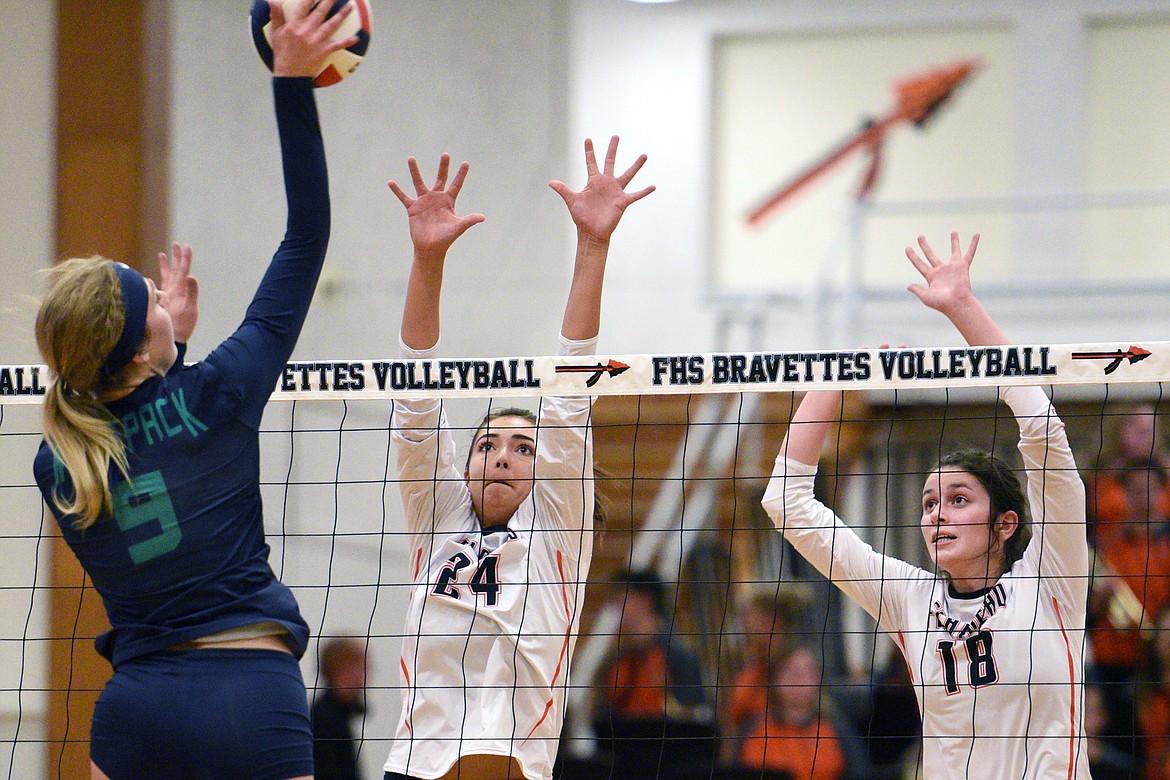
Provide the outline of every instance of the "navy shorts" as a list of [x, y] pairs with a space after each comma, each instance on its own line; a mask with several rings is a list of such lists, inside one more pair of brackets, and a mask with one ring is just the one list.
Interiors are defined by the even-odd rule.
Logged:
[[155, 653], [120, 664], [96, 702], [91, 732], [91, 759], [112, 780], [154, 779], [161, 780], [281, 780], [313, 774], [312, 730], [306, 691], [298, 662], [291, 654], [262, 649], [201, 649]]

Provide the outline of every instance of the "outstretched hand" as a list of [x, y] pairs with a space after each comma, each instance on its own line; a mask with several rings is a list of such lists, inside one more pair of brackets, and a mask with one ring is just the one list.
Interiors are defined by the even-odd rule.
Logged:
[[979, 242], [979, 233], [974, 234], [966, 251], [962, 252], [958, 232], [951, 232], [951, 259], [945, 262], [939, 258], [924, 236], [919, 236], [918, 243], [922, 251], [921, 257], [913, 247], [907, 247], [906, 254], [910, 261], [922, 275], [928, 285], [910, 284], [907, 289], [918, 297], [925, 305], [950, 317], [956, 309], [974, 298], [970, 280], [970, 267]]
[[347, 47], [355, 45], [358, 41], [356, 36], [334, 40], [330, 39], [354, 9], [352, 2], [347, 4], [331, 17], [326, 18], [334, 3], [328, 2], [319, 2], [314, 6], [311, 0], [303, 0], [295, 4], [286, 12], [279, 0], [269, 0], [271, 40], [273, 55], [273, 74], [280, 77], [315, 77], [326, 58], [333, 53]]
[[919, 284], [908, 285], [908, 290], [916, 295], [927, 306], [945, 315], [971, 346], [983, 346], [1009, 343], [1007, 337], [973, 293], [970, 278], [970, 267], [979, 242], [979, 234], [974, 234], [966, 251], [962, 251], [957, 233], [951, 233], [951, 259], [945, 262], [938, 257], [924, 237], [920, 236], [917, 242], [923, 253], [921, 257], [911, 246], [906, 249], [907, 257], [928, 283], [926, 288]]
[[188, 342], [196, 326], [198, 317], [198, 281], [190, 273], [192, 254], [191, 246], [173, 242], [170, 256], [165, 252], [158, 252], [160, 288], [165, 294], [166, 309], [171, 318], [176, 342], [184, 344]]
[[580, 233], [599, 242], [608, 242], [628, 205], [639, 200], [655, 190], [653, 185], [635, 192], [625, 192], [626, 188], [648, 158], [641, 154], [628, 169], [618, 177], [614, 173], [619, 137], [614, 135], [610, 141], [603, 168], [599, 169], [591, 139], [585, 139], [585, 153], [588, 178], [585, 187], [577, 193], [561, 181], [552, 181], [548, 185], [563, 198]]
[[448, 187], [447, 181], [451, 156], [445, 153], [441, 156], [436, 180], [433, 187], [428, 188], [423, 179], [416, 158], [408, 158], [408, 167], [417, 197], [411, 197], [394, 181], [388, 181], [389, 188], [405, 207], [408, 215], [411, 238], [417, 255], [428, 256], [443, 256], [456, 239], [472, 226], [484, 221], [485, 217], [477, 213], [460, 217], [455, 214], [455, 203], [469, 169], [467, 161], [462, 163]]

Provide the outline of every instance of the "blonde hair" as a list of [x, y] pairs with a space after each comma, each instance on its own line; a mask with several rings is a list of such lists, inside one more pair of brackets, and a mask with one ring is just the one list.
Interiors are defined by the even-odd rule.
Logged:
[[45, 437], [54, 455], [72, 479], [73, 496], [66, 495], [59, 486], [51, 501], [60, 512], [75, 516], [74, 525], [84, 530], [113, 509], [108, 470], [113, 463], [129, 478], [125, 446], [116, 429], [115, 420], [102, 403], [102, 392], [117, 383], [102, 373], [103, 363], [118, 342], [126, 321], [120, 280], [110, 260], [96, 256], [66, 260], [50, 270], [51, 287], [38, 311], [35, 330], [38, 348], [53, 378], [46, 391], [42, 413]]

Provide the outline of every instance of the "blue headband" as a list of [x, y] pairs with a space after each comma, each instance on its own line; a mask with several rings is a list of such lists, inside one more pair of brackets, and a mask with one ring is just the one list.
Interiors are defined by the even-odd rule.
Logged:
[[123, 329], [117, 343], [107, 357], [101, 368], [102, 375], [108, 378], [115, 375], [130, 362], [138, 352], [145, 335], [147, 314], [149, 299], [149, 290], [145, 279], [139, 272], [120, 262], [113, 262], [113, 266], [119, 277], [123, 307], [125, 313]]

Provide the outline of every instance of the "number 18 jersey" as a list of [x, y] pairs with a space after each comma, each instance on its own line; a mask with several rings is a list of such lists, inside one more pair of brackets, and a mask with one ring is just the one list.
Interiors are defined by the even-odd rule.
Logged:
[[922, 717], [924, 775], [929, 778], [984, 778], [994, 780], [1089, 778], [1088, 759], [1080, 740], [1084, 633], [1089, 568], [1085, 526], [1085, 493], [1063, 427], [1041, 389], [1018, 387], [1001, 391], [1018, 420], [1034, 535], [1022, 558], [988, 590], [971, 594], [954, 593], [946, 579], [875, 551], [812, 496], [815, 467], [779, 457], [764, 499], [765, 509], [786, 538], [824, 575], [867, 611], [893, 637], [909, 666]]

